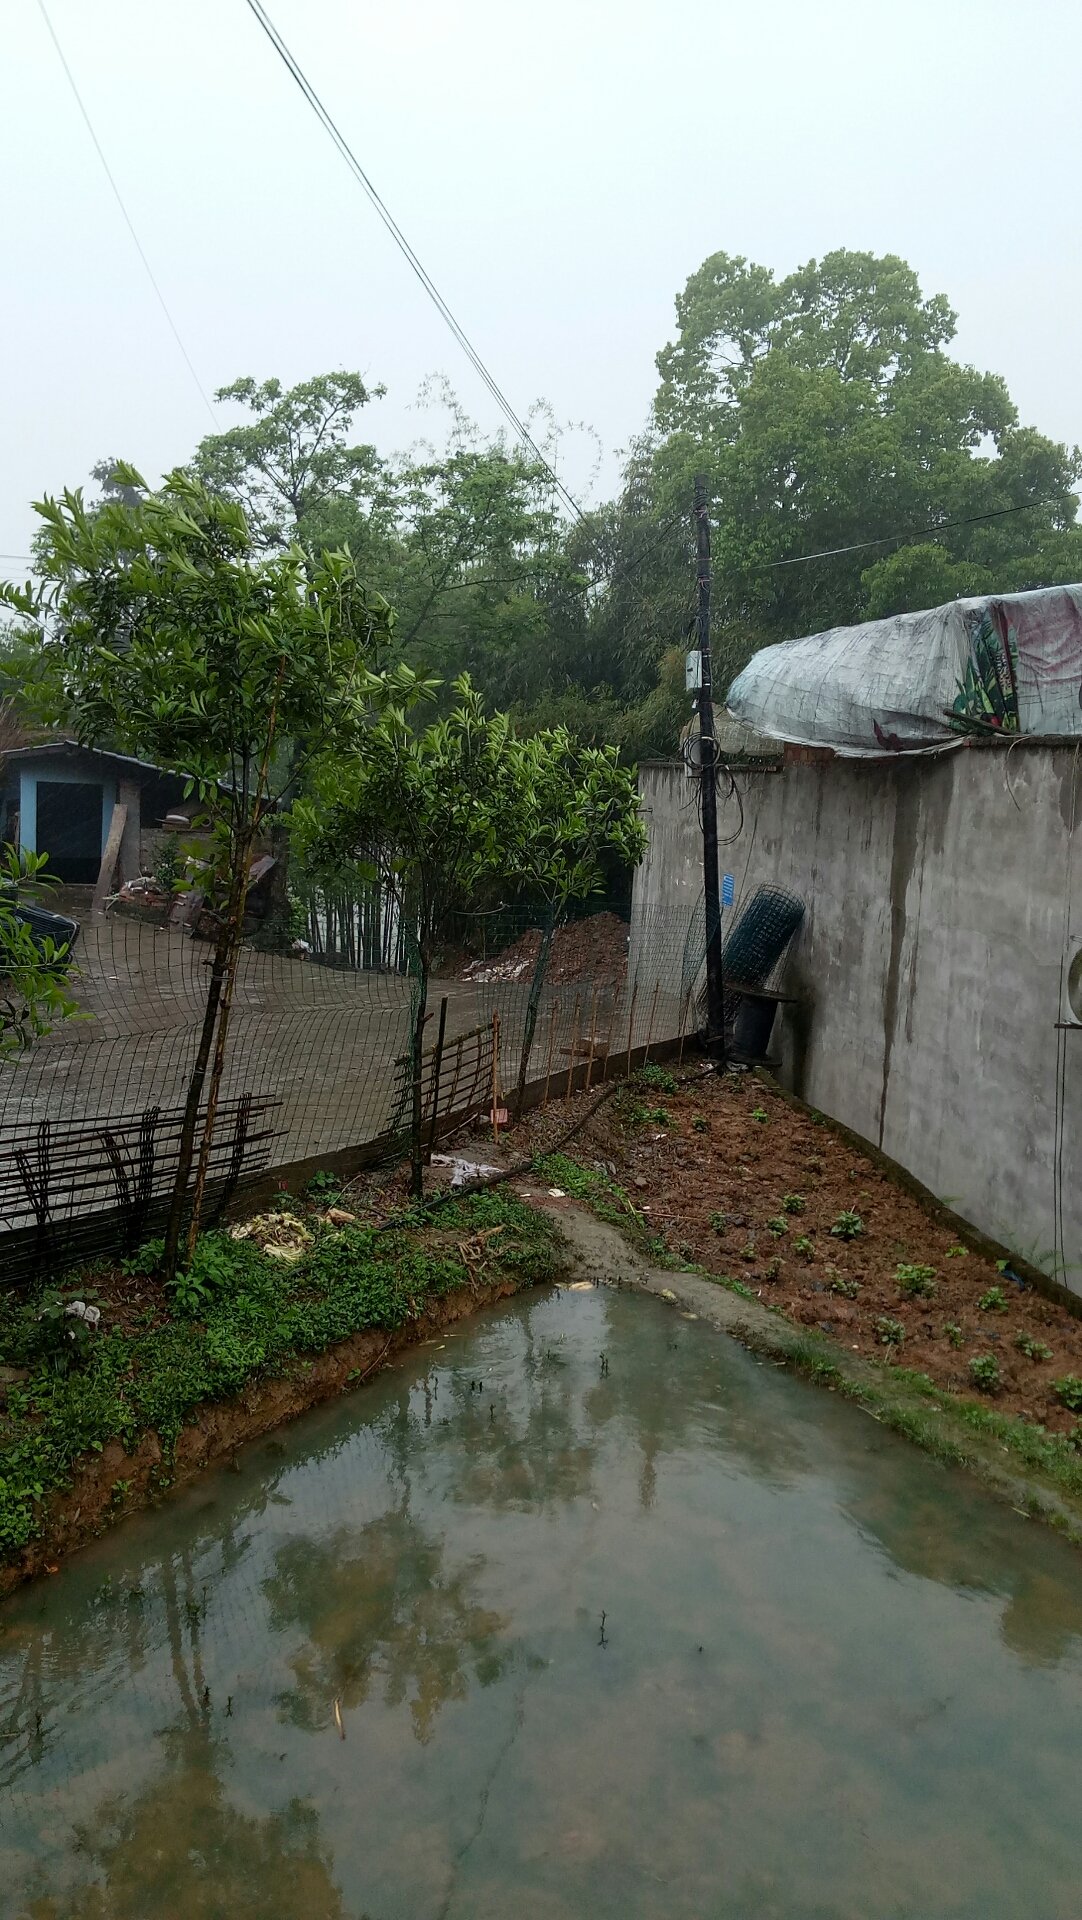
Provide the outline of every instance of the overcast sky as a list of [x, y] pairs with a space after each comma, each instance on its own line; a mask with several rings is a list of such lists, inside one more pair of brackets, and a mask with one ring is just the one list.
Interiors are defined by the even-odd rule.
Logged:
[[[740, 252], [783, 272], [836, 246], [901, 253], [959, 312], [958, 354], [1005, 376], [1024, 420], [1061, 440], [1082, 441], [1082, 258], [1077, 237], [1082, 9], [1077, 0], [744, 1], [706, 0], [683, 10], [664, 0], [266, 0], [267, 8], [460, 320], [520, 413], [542, 395], [562, 420], [591, 422], [607, 450], [599, 487], [614, 487], [620, 449], [644, 422], [655, 384], [654, 353], [671, 336], [674, 293], [710, 251]], [[443, 371], [484, 426], [499, 423], [495, 409], [241, 0], [47, 0], [50, 17], [178, 330], [206, 393], [242, 374], [294, 381], [334, 367], [359, 368], [390, 390], [362, 419], [361, 434], [389, 452], [413, 441], [425, 426], [413, 403], [424, 376]], [[210, 430], [206, 406], [161, 313], [34, 0], [0, 0], [0, 164], [4, 181], [3, 411], [0, 553], [26, 552], [36, 494], [83, 482], [96, 458], [122, 454], [155, 478]], [[589, 443], [573, 435], [562, 452], [572, 489], [589, 486]]]

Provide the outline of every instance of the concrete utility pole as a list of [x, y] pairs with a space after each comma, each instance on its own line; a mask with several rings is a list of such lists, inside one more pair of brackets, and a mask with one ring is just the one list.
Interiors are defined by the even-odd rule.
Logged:
[[707, 1012], [706, 1051], [720, 1063], [726, 1061], [721, 916], [717, 823], [716, 746], [712, 692], [712, 672], [710, 642], [710, 607], [711, 587], [710, 534], [705, 477], [695, 477], [695, 506], [698, 588], [698, 639], [700, 658], [700, 681], [698, 695], [701, 764], [700, 795], [703, 842]]

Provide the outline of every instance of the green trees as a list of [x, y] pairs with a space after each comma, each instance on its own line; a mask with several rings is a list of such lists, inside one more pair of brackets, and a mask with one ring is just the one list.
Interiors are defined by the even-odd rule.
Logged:
[[645, 846], [633, 779], [609, 751], [579, 749], [564, 730], [519, 740], [504, 713], [489, 713], [466, 674], [454, 681], [455, 708], [422, 730], [413, 730], [395, 693], [404, 685], [412, 695], [432, 696], [437, 687], [400, 675], [395, 687], [388, 683], [380, 712], [348, 761], [328, 760], [316, 779], [314, 796], [294, 807], [295, 832], [302, 858], [315, 874], [381, 879], [417, 944], [419, 987], [412, 1032], [412, 1145], [415, 1192], [421, 1192], [421, 1071], [430, 977], [435, 956], [451, 919], [484, 885], [526, 886], [547, 900], [555, 918], [599, 887], [606, 852], [634, 864]]
[[[943, 296], [924, 298], [914, 271], [898, 258], [838, 250], [778, 281], [767, 268], [717, 253], [692, 275], [677, 302], [678, 337], [661, 352], [650, 469], [656, 512], [688, 495], [695, 468], [708, 472], [716, 511], [715, 574], [720, 636], [736, 656], [759, 644], [877, 615], [925, 606], [960, 593], [1010, 591], [1077, 578], [1082, 572], [1082, 532], [1076, 524], [1079, 455], [1021, 425], [1003, 379], [960, 364], [948, 355], [956, 320]], [[805, 555], [851, 546], [861, 550], [800, 566]]]
[[[323, 752], [355, 742], [381, 685], [370, 669], [390, 637], [394, 621], [384, 600], [365, 589], [348, 554], [324, 553], [314, 562], [296, 548], [258, 562], [243, 511], [178, 471], [153, 495], [132, 469], [115, 467], [117, 486], [139, 490], [133, 505], [116, 496], [91, 513], [78, 492], [39, 504], [39, 589], [3, 588], [0, 599], [23, 618], [25, 634], [41, 665], [41, 708], [61, 712], [82, 744], [109, 743], [185, 774], [214, 833], [226, 894], [210, 975], [204, 1020], [184, 1112], [177, 1179], [166, 1242], [166, 1276], [175, 1273], [192, 1167], [195, 1171], [187, 1243], [193, 1246], [207, 1178], [252, 855], [276, 808], [281, 742], [303, 738]], [[206, 1103], [197, 1159], [196, 1138], [204, 1092]]]
[[[354, 417], [385, 389], [367, 387], [358, 373], [336, 372], [314, 377], [286, 391], [276, 378], [259, 383], [247, 376], [215, 392], [217, 401], [238, 403], [253, 416], [250, 421], [204, 439], [195, 453], [191, 471], [211, 491], [234, 499], [241, 505], [254, 542], [269, 548], [287, 547], [295, 542], [308, 552], [337, 548], [377, 513], [383, 464], [371, 445], [349, 444]], [[346, 530], [337, 524], [343, 508], [351, 509]]]
[[78, 1005], [67, 989], [71, 958], [67, 944], [46, 937], [38, 941], [30, 927], [15, 911], [19, 898], [34, 894], [47, 880], [47, 856], [21, 851], [6, 843], [0, 847], [0, 1062], [49, 1032], [57, 1022], [76, 1016]]
[[461, 671], [470, 671], [499, 704], [529, 703], [573, 675], [586, 635], [586, 577], [555, 508], [551, 478], [540, 464], [499, 440], [485, 442], [447, 388], [437, 390], [450, 419], [445, 445], [387, 459], [351, 439], [355, 416], [382, 388], [368, 388], [359, 374], [342, 372], [314, 377], [286, 391], [278, 380], [239, 379], [215, 397], [245, 407], [252, 419], [202, 440], [191, 469], [206, 486], [239, 502], [260, 544], [271, 549], [296, 541], [308, 555], [348, 546], [361, 572], [396, 607], [401, 655], [420, 670], [437, 672], [448, 686]]
[[528, 997], [516, 1089], [516, 1112], [520, 1112], [552, 937], [574, 903], [602, 890], [605, 859], [614, 858], [627, 868], [637, 866], [645, 851], [648, 837], [639, 813], [634, 774], [620, 764], [617, 748], [581, 746], [563, 727], [543, 730], [514, 743], [515, 791], [503, 835], [505, 868], [527, 897], [545, 903], [542, 937]]

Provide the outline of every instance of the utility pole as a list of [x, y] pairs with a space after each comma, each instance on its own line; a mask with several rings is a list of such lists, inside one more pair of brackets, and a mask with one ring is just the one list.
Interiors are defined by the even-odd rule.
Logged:
[[700, 659], [700, 680], [698, 692], [701, 767], [700, 780], [706, 944], [707, 1052], [721, 1065], [725, 1060], [723, 967], [717, 821], [716, 758], [710, 641], [710, 609], [711, 587], [710, 534], [705, 477], [695, 477], [695, 505], [698, 594], [697, 628]]

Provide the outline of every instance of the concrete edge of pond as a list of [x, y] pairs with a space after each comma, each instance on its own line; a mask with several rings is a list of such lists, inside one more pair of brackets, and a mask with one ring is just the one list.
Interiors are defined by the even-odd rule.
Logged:
[[885, 1365], [875, 1365], [826, 1336], [797, 1326], [781, 1313], [698, 1272], [653, 1266], [620, 1228], [601, 1219], [585, 1205], [535, 1192], [529, 1197], [560, 1226], [581, 1277], [649, 1292], [738, 1340], [744, 1347], [849, 1399], [882, 1424], [908, 1438], [941, 1463], [970, 1471], [992, 1492], [1025, 1518], [1041, 1519], [1076, 1544], [1082, 1545], [1082, 1498], [1061, 1487], [1038, 1464], [1025, 1461], [994, 1433], [969, 1423], [962, 1405], [952, 1407], [948, 1394], [923, 1388], [910, 1375]]

